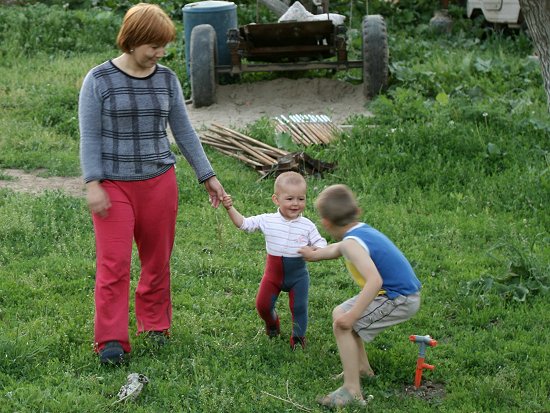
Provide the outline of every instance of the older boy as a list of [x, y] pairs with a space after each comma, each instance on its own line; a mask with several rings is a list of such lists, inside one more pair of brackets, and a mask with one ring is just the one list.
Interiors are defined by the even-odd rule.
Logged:
[[324, 247], [327, 243], [310, 220], [302, 216], [306, 203], [306, 180], [297, 172], [283, 172], [275, 181], [272, 201], [279, 207], [277, 212], [248, 217], [243, 217], [234, 207], [230, 195], [225, 196], [222, 201], [228, 212], [230, 218], [237, 228], [250, 232], [261, 230], [265, 236], [267, 253], [266, 266], [256, 298], [256, 309], [266, 325], [266, 334], [271, 338], [280, 335], [280, 320], [274, 308], [281, 290], [289, 293], [289, 304], [293, 321], [293, 328], [289, 346], [294, 350], [299, 345], [304, 349], [306, 345], [306, 332], [308, 320], [308, 304], [309, 274], [304, 260], [297, 251], [304, 246]]
[[315, 261], [333, 259], [343, 256], [353, 278], [361, 288], [362, 292], [333, 309], [333, 329], [343, 367], [344, 382], [343, 386], [319, 400], [320, 404], [329, 407], [340, 407], [355, 403], [365, 405], [360, 386], [360, 377], [364, 375], [374, 376], [362, 341], [370, 342], [382, 331], [391, 326], [403, 322], [416, 314], [420, 305], [420, 292], [421, 285], [408, 261], [402, 253], [385, 235], [364, 223], [358, 222], [359, 209], [352, 191], [346, 185], [334, 185], [325, 189], [319, 196], [316, 202], [316, 207], [321, 217], [324, 228], [334, 237], [340, 241], [321, 249], [303, 247], [299, 251], [306, 261]]

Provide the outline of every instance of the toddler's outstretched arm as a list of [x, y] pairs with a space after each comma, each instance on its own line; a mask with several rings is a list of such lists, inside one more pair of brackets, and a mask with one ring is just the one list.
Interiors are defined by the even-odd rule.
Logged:
[[225, 208], [226, 209], [231, 220], [237, 228], [239, 228], [243, 225], [244, 217], [233, 207], [233, 203], [231, 195], [227, 194], [223, 197], [222, 202]]

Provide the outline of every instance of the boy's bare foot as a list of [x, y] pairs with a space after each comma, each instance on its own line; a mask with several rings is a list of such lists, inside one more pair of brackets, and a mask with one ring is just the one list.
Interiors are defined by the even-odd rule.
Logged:
[[317, 399], [318, 403], [326, 407], [333, 408], [337, 408], [344, 407], [349, 405], [366, 406], [367, 401], [363, 399], [362, 395], [355, 395], [351, 393], [344, 387], [341, 387], [336, 390], [323, 397]]
[[[373, 370], [361, 371], [360, 369], [360, 378], [370, 378], [375, 377], [375, 374]], [[341, 372], [341, 373], [334, 375], [332, 378], [335, 380], [343, 379], [344, 377], [344, 372]]]

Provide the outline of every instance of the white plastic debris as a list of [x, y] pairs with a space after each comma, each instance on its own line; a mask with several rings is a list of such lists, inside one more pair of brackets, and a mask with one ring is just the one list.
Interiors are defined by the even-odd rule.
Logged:
[[149, 379], [145, 375], [137, 373], [130, 373], [127, 377], [127, 383], [121, 387], [117, 395], [119, 402], [129, 399], [135, 400], [141, 392], [145, 384], [149, 383]]
[[346, 17], [342, 15], [334, 13], [326, 13], [315, 15], [306, 10], [304, 6], [298, 1], [297, 1], [292, 4], [284, 14], [280, 17], [278, 21], [279, 23], [284, 22], [299, 21], [297, 22], [310, 21], [331, 20], [334, 25], [343, 25]]
[[308, 18], [308, 21], [310, 21], [331, 20], [332, 21], [334, 25], [343, 25], [346, 18], [346, 16], [334, 13], [322, 13], [324, 14], [313, 15]]
[[295, 1], [288, 9], [278, 20], [278, 22], [301, 21], [307, 21], [309, 17], [313, 16], [313, 14], [307, 11], [303, 5], [299, 1]]

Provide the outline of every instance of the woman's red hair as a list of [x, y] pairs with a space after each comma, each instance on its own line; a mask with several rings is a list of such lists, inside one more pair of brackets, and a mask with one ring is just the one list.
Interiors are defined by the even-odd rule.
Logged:
[[117, 46], [124, 52], [128, 53], [134, 48], [146, 44], [156, 44], [162, 47], [176, 38], [176, 31], [174, 23], [166, 13], [156, 4], [139, 3], [129, 9], [125, 16], [117, 37]]

